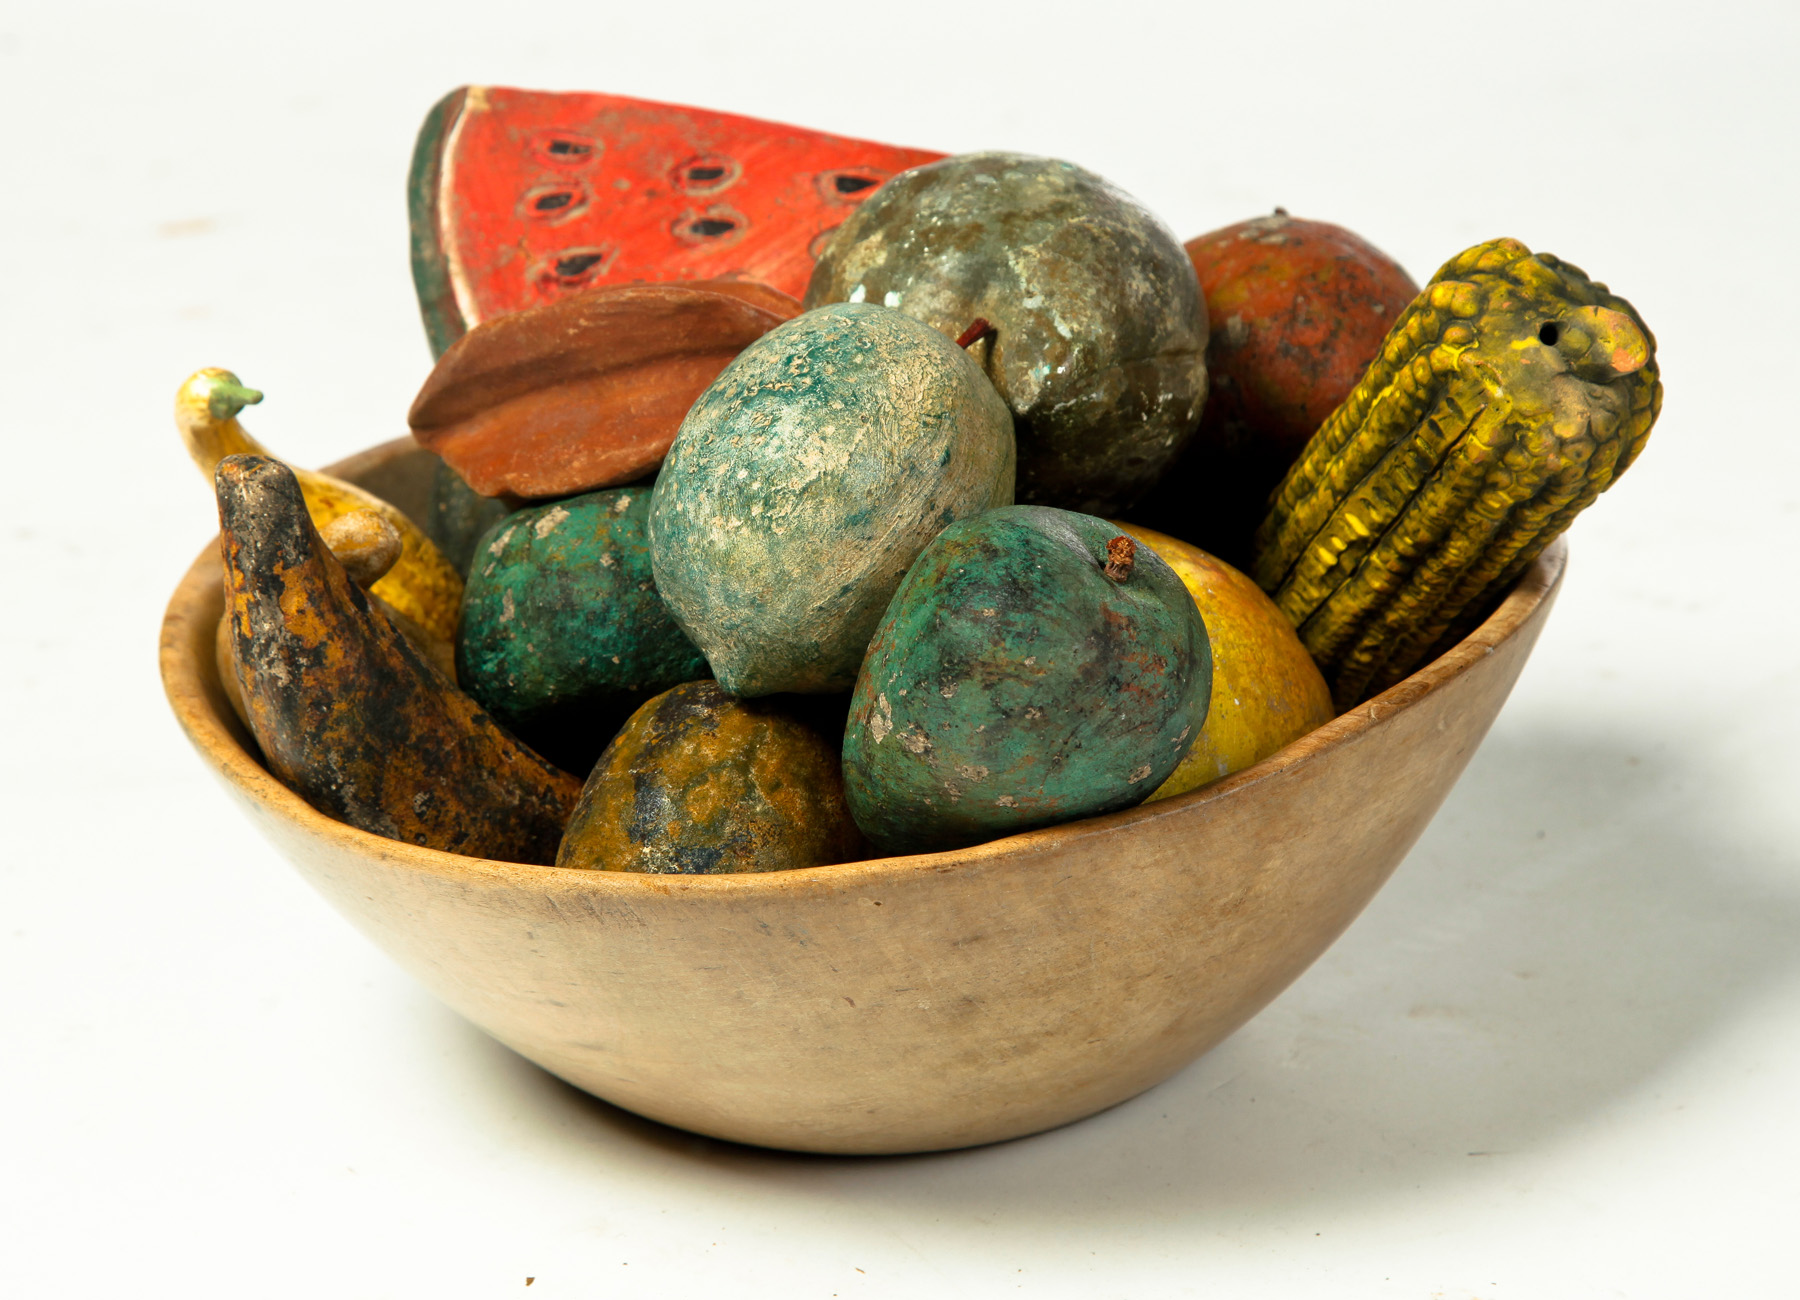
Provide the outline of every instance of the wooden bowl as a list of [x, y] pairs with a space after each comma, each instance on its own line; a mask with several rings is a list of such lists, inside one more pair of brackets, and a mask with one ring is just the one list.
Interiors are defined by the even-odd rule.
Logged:
[[[671, 1125], [748, 1144], [824, 1153], [899, 1153], [972, 1146], [1046, 1130], [1110, 1107], [1169, 1077], [1245, 1022], [1310, 965], [1358, 914], [1422, 832], [1500, 709], [1546, 619], [1567, 558], [1559, 540], [1474, 635], [1408, 679], [1252, 768], [1182, 797], [967, 849], [767, 874], [686, 877], [565, 870], [462, 857], [380, 838], [323, 817], [267, 773], [223, 699], [213, 663], [214, 632], [222, 607], [217, 550], [208, 546], [175, 591], [162, 626], [161, 667], [169, 701], [194, 745], [271, 840], [341, 912], [456, 1011], [541, 1067], [610, 1102]], [[402, 439], [332, 467], [417, 515], [426, 491], [430, 459]]]

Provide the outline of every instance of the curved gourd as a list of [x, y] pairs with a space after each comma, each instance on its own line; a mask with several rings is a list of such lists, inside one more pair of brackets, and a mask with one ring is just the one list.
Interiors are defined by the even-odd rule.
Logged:
[[[315, 527], [321, 528], [334, 519], [357, 510], [374, 510], [400, 531], [402, 554], [391, 570], [373, 586], [372, 592], [443, 641], [454, 642], [463, 586], [461, 576], [427, 536], [399, 509], [361, 488], [323, 473], [292, 467]], [[180, 386], [175, 401], [175, 419], [191, 456], [209, 480], [224, 457], [243, 454], [272, 457], [272, 453], [244, 429], [237, 417], [244, 406], [261, 402], [263, 394], [242, 384], [233, 372], [215, 367], [197, 371]]]

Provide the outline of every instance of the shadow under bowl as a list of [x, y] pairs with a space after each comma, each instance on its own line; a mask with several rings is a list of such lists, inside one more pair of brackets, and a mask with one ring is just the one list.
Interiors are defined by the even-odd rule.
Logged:
[[[695, 877], [581, 871], [469, 858], [381, 838], [324, 817], [266, 772], [221, 693], [212, 652], [222, 601], [217, 548], [204, 550], [172, 596], [161, 632], [161, 667], [168, 700], [195, 747], [270, 840], [337, 909], [452, 1008], [503, 1043], [578, 1088], [652, 1119], [715, 1137], [781, 1149], [850, 1154], [921, 1152], [994, 1142], [1056, 1127], [1115, 1105], [1168, 1078], [1242, 1025], [1307, 968], [1356, 917], [1424, 830], [1501, 708], [1545, 622], [1566, 565], [1566, 542], [1558, 540], [1534, 563], [1492, 617], [1465, 640], [1409, 678], [1245, 771], [1173, 799], [964, 849], [775, 873]], [[331, 467], [420, 517], [431, 457], [400, 439]]]

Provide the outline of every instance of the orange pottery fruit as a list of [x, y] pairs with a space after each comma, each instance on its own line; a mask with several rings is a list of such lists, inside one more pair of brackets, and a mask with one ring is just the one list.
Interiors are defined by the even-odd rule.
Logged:
[[1132, 513], [1137, 518], [1196, 542], [1233, 563], [1248, 564], [1250, 538], [1266, 509], [1268, 496], [1315, 430], [1352, 390], [1376, 355], [1389, 328], [1419, 289], [1396, 262], [1353, 233], [1334, 224], [1296, 219], [1279, 210], [1196, 238], [1184, 245], [1197, 273], [1211, 324], [1207, 364], [1212, 386], [1197, 435], [1152, 497]]

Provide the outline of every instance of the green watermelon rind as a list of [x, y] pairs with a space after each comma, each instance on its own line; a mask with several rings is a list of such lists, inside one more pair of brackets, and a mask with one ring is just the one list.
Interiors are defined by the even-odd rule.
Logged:
[[408, 172], [408, 204], [412, 274], [419, 306], [432, 356], [437, 358], [467, 332], [468, 325], [457, 303], [445, 249], [441, 241], [439, 202], [445, 144], [464, 109], [469, 88], [464, 85], [448, 93], [431, 108], [418, 133]]

